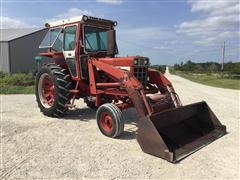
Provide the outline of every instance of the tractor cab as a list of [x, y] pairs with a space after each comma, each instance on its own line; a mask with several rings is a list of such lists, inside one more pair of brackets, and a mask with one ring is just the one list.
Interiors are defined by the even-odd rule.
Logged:
[[[87, 60], [91, 57], [96, 57], [100, 58], [109, 57], [114, 57], [118, 52], [114, 27], [117, 25], [117, 22], [99, 18], [84, 15], [82, 16], [76, 17], [58, 21], [54, 22], [46, 23], [44, 27], [49, 28], [49, 30], [40, 44], [39, 48], [47, 48], [49, 52], [45, 53], [41, 53], [40, 55], [50, 57], [55, 59], [55, 63], [60, 65], [69, 67], [71, 74], [73, 78], [79, 78], [86, 79], [88, 75], [87, 74]], [[80, 70], [77, 68], [80, 67]]]

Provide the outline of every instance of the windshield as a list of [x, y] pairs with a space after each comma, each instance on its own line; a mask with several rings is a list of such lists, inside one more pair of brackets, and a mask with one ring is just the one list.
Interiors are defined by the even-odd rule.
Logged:
[[85, 26], [84, 29], [84, 36], [85, 50], [90, 52], [99, 51], [107, 51], [107, 33], [108, 29], [96, 28], [98, 27]]

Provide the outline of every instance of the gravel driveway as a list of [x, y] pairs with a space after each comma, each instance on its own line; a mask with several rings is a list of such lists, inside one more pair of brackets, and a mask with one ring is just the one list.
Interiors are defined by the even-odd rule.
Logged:
[[239, 129], [240, 111], [239, 107], [240, 97], [240, 91], [216, 88], [198, 84], [173, 75], [166, 75], [171, 80], [183, 103], [188, 104], [202, 100], [206, 100], [221, 122], [227, 126], [228, 134], [193, 154], [177, 164], [172, 164], [164, 160], [149, 155], [142, 152], [135, 138], [137, 113], [132, 109], [126, 112], [127, 120], [125, 127], [125, 133], [118, 139], [107, 138], [101, 134], [97, 127], [95, 119], [95, 111], [87, 108], [82, 101], [77, 101], [78, 109], [69, 111], [65, 119], [58, 119], [46, 117], [40, 113], [36, 103], [34, 95], [1, 95], [1, 146], [0, 159], [1, 163], [0, 172], [0, 179], [14, 179], [18, 178], [23, 179], [71, 179], [75, 178], [100, 179], [152, 179], [173, 178], [180, 179], [191, 178], [198, 179], [207, 178], [211, 179], [215, 178], [219, 178], [223, 179], [228, 178], [235, 179], [239, 178]]

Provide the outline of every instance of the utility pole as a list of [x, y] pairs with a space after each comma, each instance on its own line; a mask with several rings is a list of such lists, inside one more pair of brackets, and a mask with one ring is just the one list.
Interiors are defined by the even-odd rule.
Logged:
[[224, 63], [225, 55], [225, 42], [224, 40], [222, 51], [222, 63], [221, 67], [222, 77], [223, 77]]

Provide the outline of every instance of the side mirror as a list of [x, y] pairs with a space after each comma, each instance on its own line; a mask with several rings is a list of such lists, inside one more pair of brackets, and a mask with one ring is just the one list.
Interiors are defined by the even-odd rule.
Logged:
[[108, 42], [107, 47], [107, 54], [110, 55], [114, 55], [116, 52], [116, 31], [114, 30], [110, 30], [108, 31], [107, 32], [107, 44]]

